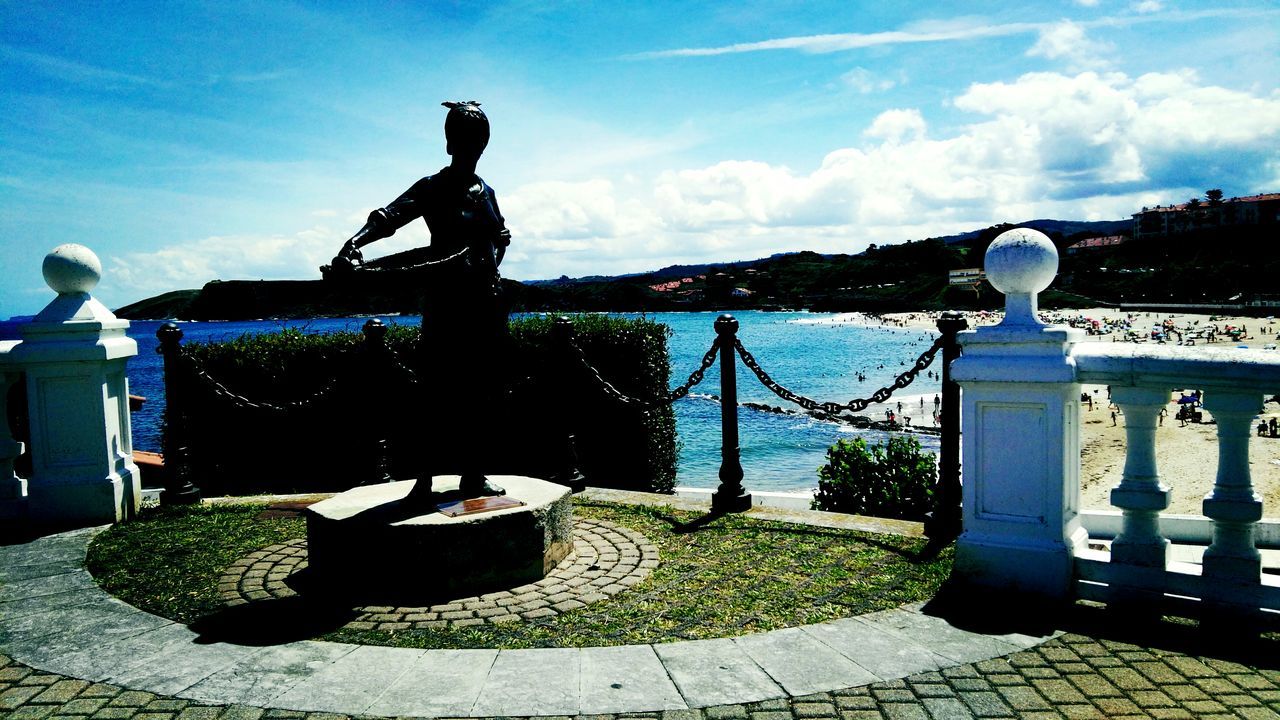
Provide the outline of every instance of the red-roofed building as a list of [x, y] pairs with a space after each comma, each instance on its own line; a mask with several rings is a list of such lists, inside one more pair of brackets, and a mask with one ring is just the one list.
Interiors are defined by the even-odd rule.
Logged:
[[1260, 225], [1280, 224], [1280, 193], [1270, 193], [1251, 196], [1230, 198], [1217, 203], [1204, 201], [1143, 209], [1133, 215], [1135, 238], [1174, 235], [1206, 227]]
[[1066, 248], [1067, 254], [1072, 255], [1084, 251], [1088, 251], [1112, 248], [1130, 240], [1129, 236], [1119, 235], [1098, 237], [1086, 238], [1071, 245]]

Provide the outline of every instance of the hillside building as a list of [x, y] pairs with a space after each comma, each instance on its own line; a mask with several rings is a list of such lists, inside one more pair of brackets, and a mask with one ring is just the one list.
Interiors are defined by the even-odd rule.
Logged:
[[1280, 224], [1280, 192], [1243, 197], [1236, 197], [1216, 202], [1190, 202], [1168, 206], [1145, 207], [1133, 216], [1133, 234], [1135, 239], [1176, 235], [1208, 227], [1224, 227]]

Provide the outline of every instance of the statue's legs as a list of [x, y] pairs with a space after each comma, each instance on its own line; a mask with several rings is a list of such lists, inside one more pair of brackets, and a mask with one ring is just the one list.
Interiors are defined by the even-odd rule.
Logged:
[[484, 474], [484, 465], [491, 450], [487, 426], [496, 407], [501, 385], [500, 371], [505, 345], [506, 329], [505, 312], [499, 329], [489, 308], [492, 303], [459, 303], [460, 295], [454, 294], [443, 297], [433, 294], [424, 305], [419, 371], [425, 449], [417, 481], [406, 502], [434, 507], [431, 476], [455, 470], [461, 475], [460, 493], [464, 498], [505, 494], [505, 490], [488, 482]]

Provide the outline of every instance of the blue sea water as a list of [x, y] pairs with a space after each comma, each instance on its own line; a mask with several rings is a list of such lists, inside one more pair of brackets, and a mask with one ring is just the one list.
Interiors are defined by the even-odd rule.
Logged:
[[[869, 395], [901, 374], [933, 342], [933, 333], [899, 328], [872, 327], [848, 322], [845, 316], [818, 313], [745, 311], [735, 314], [740, 323], [739, 335], [744, 345], [775, 379], [795, 391], [821, 401], [844, 401]], [[801, 492], [817, 486], [817, 468], [824, 463], [826, 449], [839, 439], [861, 435], [871, 441], [882, 441], [885, 434], [797, 414], [778, 414], [743, 407], [739, 409], [741, 460], [748, 490]], [[675, 405], [680, 450], [677, 483], [684, 487], [716, 488], [720, 463], [720, 360], [700, 385]], [[149, 400], [132, 418], [135, 449], [160, 451], [160, 429], [164, 403], [162, 361], [156, 352], [159, 321], [133, 321], [128, 334], [138, 342], [139, 355], [128, 362], [130, 391]], [[673, 332], [669, 342], [673, 384], [680, 383], [695, 369], [714, 339], [715, 312], [653, 313], [644, 316], [670, 326]], [[243, 335], [297, 328], [310, 333], [360, 330], [366, 318], [320, 318], [316, 319], [227, 322], [183, 322], [184, 342], [229, 340]], [[737, 368], [739, 401], [792, 407], [766, 389], [739, 361]], [[939, 392], [939, 382], [922, 375], [903, 393], [932, 394]], [[17, 323], [0, 321], [0, 339], [18, 339]], [[388, 323], [417, 325], [418, 317], [383, 317]], [[929, 435], [917, 436], [926, 448], [937, 451], [937, 439]]]

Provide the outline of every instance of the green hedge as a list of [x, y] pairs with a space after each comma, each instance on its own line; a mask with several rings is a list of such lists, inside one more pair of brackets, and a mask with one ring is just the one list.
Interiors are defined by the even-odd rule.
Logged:
[[886, 444], [868, 445], [865, 439], [840, 440], [827, 450], [827, 464], [819, 468], [819, 485], [812, 505], [813, 509], [888, 518], [922, 521], [932, 508], [933, 489], [936, 483], [935, 459], [931, 453], [923, 450], [918, 440], [910, 435], [891, 435]]
[[[193, 480], [207, 495], [324, 491], [350, 488], [374, 478], [374, 439], [388, 437], [391, 474], [397, 479], [415, 477], [419, 454], [429, 447], [412, 418], [423, 412], [448, 412], [423, 401], [405, 373], [387, 365], [375, 366], [361, 349], [365, 338], [357, 332], [308, 335], [294, 329], [221, 343], [184, 344], [184, 353], [231, 391], [253, 400], [280, 404], [309, 397], [329, 383], [334, 389], [308, 408], [281, 413], [237, 407], [210, 392], [207, 385], [185, 372], [183, 414], [188, 424]], [[561, 413], [567, 412], [577, 436], [578, 465], [589, 485], [670, 493], [674, 487], [676, 458], [675, 419], [670, 405], [647, 413], [617, 404], [595, 389], [574, 363], [566, 363], [552, 339], [553, 317], [530, 317], [511, 321], [512, 349], [501, 399], [491, 411], [489, 472], [549, 478], [562, 466], [565, 446]], [[669, 384], [668, 327], [649, 320], [587, 315], [572, 318], [575, 336], [590, 362], [621, 391], [639, 398], [664, 394]], [[418, 327], [391, 327], [386, 343], [406, 365], [413, 365], [418, 351]]]

